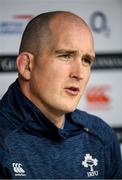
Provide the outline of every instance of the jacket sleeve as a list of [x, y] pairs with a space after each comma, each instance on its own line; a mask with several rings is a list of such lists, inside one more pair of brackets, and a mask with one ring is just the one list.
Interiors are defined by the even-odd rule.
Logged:
[[122, 160], [120, 148], [120, 145], [118, 141], [115, 133], [113, 131], [113, 136], [111, 138], [111, 142], [109, 148], [106, 148], [106, 159], [105, 157], [107, 166], [106, 171], [107, 173], [106, 180], [107, 178], [112, 179], [122, 179]]
[[111, 153], [113, 153], [112, 158], [112, 167], [114, 174], [113, 172], [112, 178], [115, 179], [122, 179], [122, 159], [120, 149], [120, 145], [116, 137], [114, 137], [113, 140], [113, 144], [112, 148], [113, 152]]
[[0, 129], [0, 179], [10, 179], [10, 176], [8, 171], [7, 170], [4, 165], [6, 161], [5, 158], [5, 153], [6, 149], [4, 143], [5, 139], [4, 141], [3, 131], [4, 129], [1, 124]]
[[0, 179], [5, 179], [4, 174], [3, 167], [3, 163], [4, 151], [2, 145], [2, 140], [0, 136]]

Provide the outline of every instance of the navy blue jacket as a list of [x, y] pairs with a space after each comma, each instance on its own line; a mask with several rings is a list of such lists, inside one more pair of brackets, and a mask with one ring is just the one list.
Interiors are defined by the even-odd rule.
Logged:
[[66, 114], [65, 124], [63, 129], [58, 128], [45, 117], [35, 105], [22, 94], [17, 81], [12, 84], [0, 102], [0, 178], [5, 179], [108, 179], [122, 179], [122, 164], [119, 144], [113, 131], [106, 123], [99, 118], [82, 111], [77, 110], [72, 113]]

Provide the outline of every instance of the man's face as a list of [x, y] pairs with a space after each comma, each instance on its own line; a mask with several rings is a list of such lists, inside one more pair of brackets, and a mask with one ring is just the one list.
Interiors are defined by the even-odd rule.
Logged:
[[54, 30], [53, 33], [52, 40], [46, 47], [41, 50], [40, 54], [34, 63], [31, 74], [30, 85], [30, 93], [31, 99], [40, 109], [59, 114], [61, 113], [65, 113], [74, 111], [81, 97], [89, 79], [92, 61], [93, 61], [92, 56], [94, 56], [94, 52], [93, 43], [91, 35], [88, 30], [81, 27], [77, 27], [72, 25], [72, 27], [60, 30]]

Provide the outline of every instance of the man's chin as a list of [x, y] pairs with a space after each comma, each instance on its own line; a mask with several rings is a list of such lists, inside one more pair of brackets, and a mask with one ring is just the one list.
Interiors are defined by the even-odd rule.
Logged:
[[74, 112], [76, 110], [77, 106], [76, 106], [72, 108], [70, 108], [65, 110], [65, 114], [68, 113]]

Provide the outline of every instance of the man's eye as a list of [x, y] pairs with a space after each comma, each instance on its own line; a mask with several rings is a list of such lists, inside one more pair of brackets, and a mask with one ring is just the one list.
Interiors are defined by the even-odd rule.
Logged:
[[70, 54], [64, 54], [62, 55], [61, 55], [58, 57], [68, 60], [72, 57], [71, 56]]
[[90, 58], [83, 58], [82, 61], [83, 65], [88, 66], [92, 66], [93, 62]]

